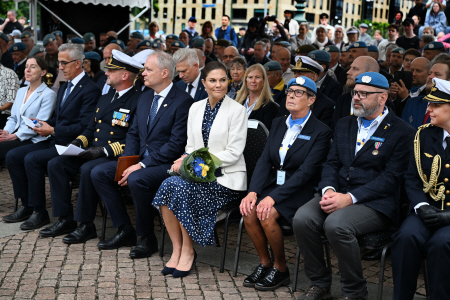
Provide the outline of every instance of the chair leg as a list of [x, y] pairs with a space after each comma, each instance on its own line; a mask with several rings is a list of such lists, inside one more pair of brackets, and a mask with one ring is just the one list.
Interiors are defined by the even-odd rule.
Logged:
[[386, 258], [386, 253], [389, 248], [391, 244], [390, 243], [385, 245], [382, 251], [380, 266], [380, 270], [378, 287], [377, 300], [381, 300], [382, 298], [383, 287], [384, 279], [385, 262]]
[[424, 276], [424, 280], [426, 295], [426, 299], [429, 299], [429, 289], [428, 282], [427, 267], [425, 259], [423, 263]]
[[220, 247], [220, 242], [216, 226], [214, 228], [214, 238], [216, 245], [216, 247]]
[[103, 241], [105, 240], [106, 228], [107, 217], [108, 213], [105, 205], [99, 202], [99, 205], [101, 205], [102, 217], [102, 224], [101, 235], [100, 240]]
[[330, 253], [329, 244], [327, 240], [324, 244], [326, 257], [327, 263], [328, 269], [329, 267], [330, 274], [332, 274], [331, 256]]
[[165, 236], [165, 232], [166, 230], [165, 225], [162, 221], [161, 223], [161, 243], [159, 251], [159, 256], [162, 257], [164, 256], [164, 250]]
[[221, 258], [220, 271], [218, 272], [223, 273], [224, 271], [224, 267], [226, 255], [226, 250], [228, 233], [230, 218], [230, 213], [228, 213], [225, 220], [224, 231], [223, 239], [222, 244], [222, 254]]
[[237, 243], [236, 248], [234, 265], [233, 270], [233, 277], [236, 277], [237, 275], [238, 264], [240, 251], [241, 242], [242, 236], [243, 222], [243, 218], [241, 218], [238, 231]]
[[299, 264], [300, 257], [301, 255], [300, 250], [297, 246], [296, 256], [296, 260], [294, 270], [294, 276], [292, 284], [292, 291], [295, 292], [296, 292], [297, 280], [298, 280]]
[[15, 200], [14, 211], [15, 213], [18, 209], [18, 205], [19, 199], [17, 198]]

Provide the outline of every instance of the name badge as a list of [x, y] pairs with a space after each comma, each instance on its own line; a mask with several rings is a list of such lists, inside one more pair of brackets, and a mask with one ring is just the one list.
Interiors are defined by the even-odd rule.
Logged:
[[310, 136], [302, 135], [298, 135], [298, 137], [297, 138], [305, 140], [309, 140], [312, 138]]
[[128, 113], [130, 112], [130, 110], [121, 108], [120, 110], [119, 108], [119, 112]]
[[279, 170], [277, 172], [277, 185], [283, 185], [285, 182], [285, 171]]
[[378, 137], [372, 136], [371, 135], [370, 140], [373, 140], [379, 142], [383, 142], [386, 140], [383, 138]]

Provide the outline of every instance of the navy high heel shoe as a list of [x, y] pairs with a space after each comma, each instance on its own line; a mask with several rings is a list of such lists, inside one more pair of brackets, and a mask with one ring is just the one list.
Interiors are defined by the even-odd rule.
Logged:
[[185, 277], [189, 275], [192, 268], [195, 263], [197, 256], [197, 254], [195, 250], [194, 251], [194, 259], [190, 269], [187, 271], [180, 271], [176, 269], [173, 271], [172, 275], [174, 278]]
[[164, 267], [164, 269], [160, 272], [164, 275], [166, 275], [173, 274], [173, 273], [175, 270], [175, 268]]

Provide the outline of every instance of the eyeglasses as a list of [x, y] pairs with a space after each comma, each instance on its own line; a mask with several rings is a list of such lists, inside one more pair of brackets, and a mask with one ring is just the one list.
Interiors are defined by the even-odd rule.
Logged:
[[357, 95], [359, 99], [366, 99], [369, 95], [374, 94], [381, 94], [386, 92], [370, 92], [362, 91], [352, 90], [351, 92], [352, 98], [356, 95]]
[[78, 60], [73, 60], [68, 62], [64, 61], [57, 61], [57, 66], [59, 67], [61, 64], [64, 68], [67, 64], [74, 62]]
[[303, 95], [307, 93], [308, 92], [298, 89], [295, 90], [291, 89], [286, 89], [285, 91], [286, 95], [291, 94], [289, 93], [294, 93], [294, 95], [298, 97], [302, 97]]

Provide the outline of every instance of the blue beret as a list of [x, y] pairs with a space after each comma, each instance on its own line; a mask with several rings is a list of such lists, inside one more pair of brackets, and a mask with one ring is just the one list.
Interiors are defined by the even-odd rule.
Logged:
[[76, 37], [71, 39], [70, 39], [68, 43], [79, 44], [83, 44], [83, 45], [85, 44], [85, 40], [81, 38]]
[[37, 54], [40, 53], [41, 53], [45, 52], [45, 48], [42, 46], [34, 46], [28, 55], [28, 57], [32, 57]]
[[89, 51], [91, 52], [85, 52], [84, 55], [84, 59], [95, 60], [96, 60], [100, 62], [102, 60], [100, 56], [97, 52], [93, 51]]
[[432, 42], [428, 44], [424, 47], [423, 51], [424, 50], [436, 50], [444, 48], [444, 44], [441, 42]]
[[309, 52], [307, 56], [316, 61], [325, 62], [329, 63], [331, 60], [331, 54], [324, 50], [317, 50]]
[[133, 38], [142, 39], [143, 41], [144, 37], [139, 31], [134, 31], [136, 32], [133, 32], [130, 34], [130, 38]]
[[173, 34], [170, 34], [166, 36], [166, 40], [167, 39], [179, 40], [179, 37], [177, 35]]
[[24, 28], [23, 31], [31, 31], [34, 29], [30, 26], [28, 26]]
[[149, 40], [146, 40], [139, 42], [136, 47], [137, 50], [140, 47], [144, 46], [151, 47], [152, 42], [149, 41]]
[[185, 48], [185, 44], [183, 42], [179, 41], [176, 41], [172, 43], [171, 46], [173, 46], [181, 48]]
[[328, 45], [330, 46], [326, 46], [324, 49], [325, 51], [330, 53], [331, 52], [340, 52], [339, 48], [334, 45]]
[[402, 47], [398, 47], [394, 49], [390, 52], [393, 53], [397, 53], [403, 55], [405, 53], [405, 49], [402, 48]]
[[19, 42], [14, 44], [9, 48], [9, 52], [22, 51], [27, 49], [27, 47], [25, 43]]
[[163, 40], [160, 38], [156, 38], [152, 41], [155, 42], [157, 42], [161, 44], [163, 43]]
[[389, 89], [389, 85], [388, 81], [385, 76], [381, 75], [380, 73], [374, 72], [367, 72], [359, 75], [355, 78], [356, 85], [357, 84], [366, 85], [384, 89]]
[[264, 67], [267, 72], [268, 71], [282, 70], [281, 64], [277, 61], [271, 61], [264, 64]]
[[317, 92], [317, 87], [315, 82], [309, 78], [308, 77], [300, 76], [301, 77], [294, 78], [289, 81], [287, 87], [288, 88], [292, 86], [301, 86], [306, 88], [313, 92], [315, 95]]
[[197, 37], [199, 38], [195, 38], [192, 43], [192, 47], [203, 47], [205, 44], [205, 40], [201, 37]]
[[368, 48], [368, 52], [379, 52], [379, 50], [377, 46], [373, 45], [369, 45]]
[[285, 41], [280, 41], [280, 43], [286, 45], [288, 47], [292, 46], [291, 45], [289, 42]]
[[63, 35], [62, 31], [56, 31], [52, 32], [53, 35], [63, 37]]
[[151, 45], [152, 48], [156, 48], [156, 49], [160, 48], [160, 43], [156, 42], [152, 42]]
[[341, 53], [349, 52], [349, 46], [343, 46], [341, 50]]
[[24, 38], [28, 38], [32, 36], [30, 32], [29, 31], [26, 31], [22, 32], [22, 33], [20, 37], [21, 39]]
[[44, 46], [51, 42], [55, 41], [56, 39], [56, 37], [52, 34], [47, 34], [44, 38], [43, 40], [43, 44]]
[[353, 48], [368, 48], [367, 44], [365, 42], [361, 41], [356, 41], [358, 42], [355, 42], [348, 47], [348, 51], [349, 50]]
[[119, 45], [122, 49], [123, 50], [125, 49], [125, 45], [124, 42], [118, 39], [111, 41], [111, 43]]
[[7, 35], [2, 32], [0, 34], [0, 38], [6, 41], [7, 42], [9, 42], [10, 41]]
[[87, 42], [94, 41], [95, 39], [95, 37], [93, 33], [90, 32], [86, 33], [83, 37], [84, 41]]

